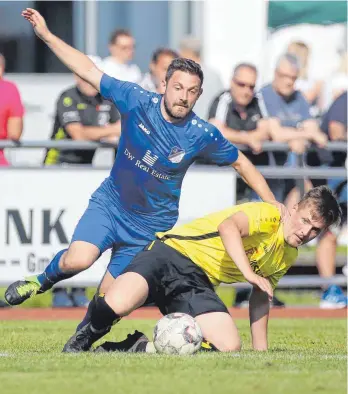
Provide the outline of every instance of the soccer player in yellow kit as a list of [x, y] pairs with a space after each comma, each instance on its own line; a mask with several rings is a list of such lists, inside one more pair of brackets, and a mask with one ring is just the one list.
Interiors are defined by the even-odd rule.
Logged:
[[[330, 226], [339, 222], [342, 214], [338, 203], [330, 189], [325, 186], [320, 186], [309, 191], [295, 207], [290, 211], [290, 215], [282, 220], [280, 213], [276, 207], [268, 203], [256, 202], [238, 205], [193, 221], [163, 233], [157, 233], [158, 240], [149, 243], [145, 249], [137, 255], [104, 296], [98, 296], [91, 317], [91, 322], [71, 337], [63, 349], [67, 352], [89, 351], [92, 344], [109, 331], [113, 323], [142, 305], [147, 301], [154, 301], [164, 315], [175, 312], [182, 312], [193, 316], [200, 326], [205, 340], [210, 343], [212, 348], [221, 351], [238, 351], [242, 347], [237, 329], [226, 307], [215, 293], [214, 287], [222, 283], [231, 283], [247, 281], [253, 285], [253, 291], [249, 302], [252, 342], [254, 350], [268, 350], [267, 327], [269, 311], [269, 301], [279, 280], [296, 260], [298, 247], [310, 241]], [[127, 350], [138, 352], [148, 351], [148, 339], [142, 334], [138, 332], [123, 343], [128, 346]]]

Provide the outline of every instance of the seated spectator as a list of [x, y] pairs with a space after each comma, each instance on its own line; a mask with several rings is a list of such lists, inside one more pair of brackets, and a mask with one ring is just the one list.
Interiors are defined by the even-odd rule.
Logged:
[[[235, 67], [231, 81], [230, 89], [221, 93], [216, 97], [211, 106], [209, 112], [209, 122], [219, 128], [224, 137], [233, 143], [248, 145], [252, 151], [244, 153], [255, 165], [269, 165], [269, 156], [267, 152], [262, 152], [262, 142], [269, 139], [270, 134], [269, 123], [268, 119], [262, 119], [261, 111], [258, 104], [258, 100], [254, 95], [254, 91], [257, 78], [257, 70], [254, 65], [246, 63], [241, 63]], [[237, 181], [237, 200], [247, 199], [245, 200], [256, 199], [256, 197], [246, 185], [239, 178]], [[239, 289], [236, 293], [235, 307], [240, 307], [248, 305], [248, 301], [250, 294], [250, 289], [243, 290]], [[272, 303], [272, 306], [282, 307], [285, 304], [274, 295]], [[277, 181], [267, 180], [273, 190], [275, 188]]]
[[[263, 116], [270, 119], [270, 128], [272, 140], [278, 142], [287, 142], [294, 153], [301, 154], [305, 153], [307, 145], [311, 142], [313, 142], [323, 149], [327, 142], [327, 138], [325, 134], [321, 132], [317, 123], [310, 114], [310, 106], [302, 94], [295, 89], [295, 84], [299, 74], [300, 66], [298, 59], [293, 55], [288, 53], [281, 56], [277, 64], [275, 71], [274, 79], [272, 83], [263, 87], [258, 94], [260, 108]], [[283, 200], [285, 196], [286, 186], [290, 191], [295, 185], [291, 182], [278, 182], [277, 198]], [[287, 162], [288, 154], [285, 152], [273, 152], [274, 164], [283, 166]], [[289, 160], [293, 160], [292, 155]], [[295, 189], [291, 192], [295, 194]]]
[[[328, 185], [336, 194], [342, 209], [344, 221], [339, 228], [331, 229], [321, 236], [316, 251], [316, 258], [318, 270], [321, 277], [329, 279], [334, 276], [336, 271], [337, 239], [339, 234], [347, 219], [347, 179], [328, 179]], [[346, 144], [347, 138], [347, 91], [335, 100], [323, 118], [321, 128], [326, 133], [331, 141], [341, 141]], [[320, 304], [320, 308], [342, 308], [347, 306], [347, 298], [344, 294], [341, 288], [335, 285], [330, 285], [323, 288], [323, 292]], [[347, 158], [347, 152], [332, 152], [332, 158], [331, 167], [345, 167]]]
[[129, 31], [121, 29], [115, 31], [111, 36], [109, 43], [109, 51], [111, 56], [107, 57], [103, 60], [102, 68], [104, 72], [112, 77], [125, 81], [139, 83], [141, 79], [141, 71], [137, 65], [130, 63], [133, 59], [135, 46], [135, 40]]
[[340, 64], [337, 70], [333, 74], [325, 83], [322, 91], [322, 95], [321, 100], [323, 109], [326, 111], [337, 98], [348, 89], [348, 53], [346, 52], [341, 55], [341, 59]]
[[[103, 99], [96, 89], [76, 75], [75, 76], [76, 85], [62, 92], [57, 102], [55, 118], [51, 139], [56, 140], [69, 139], [98, 141], [102, 139], [115, 139], [120, 136], [121, 127], [120, 116], [115, 106], [110, 101]], [[96, 150], [66, 150], [48, 149], [44, 162], [45, 165], [68, 164], [91, 164]], [[98, 59], [91, 57], [93, 61], [98, 62]]]
[[[261, 111], [258, 104], [258, 100], [254, 95], [254, 91], [257, 78], [257, 71], [254, 65], [245, 63], [241, 63], [235, 67], [231, 81], [230, 89], [219, 94], [214, 100], [209, 110], [209, 122], [219, 128], [224, 137], [233, 143], [246, 145], [250, 147], [251, 151], [245, 153], [248, 158], [256, 165], [269, 165], [269, 160], [267, 152], [262, 152], [262, 142], [269, 138], [268, 120], [262, 119]], [[238, 199], [247, 198], [245, 194], [247, 189], [244, 182], [239, 181], [237, 186], [238, 194]]]
[[174, 51], [170, 49], [166, 48], [160, 48], [155, 51], [152, 56], [151, 62], [149, 66], [149, 72], [145, 74], [140, 84], [144, 89], [149, 91], [158, 93], [163, 94], [165, 89], [163, 82], [165, 79], [166, 73], [169, 66], [173, 59], [177, 58], [178, 54]]
[[[317, 123], [310, 114], [310, 106], [302, 94], [295, 89], [295, 84], [299, 74], [300, 66], [298, 59], [293, 55], [288, 53], [281, 56], [277, 64], [273, 82], [263, 87], [258, 94], [260, 108], [264, 117], [271, 118], [272, 124], [271, 131], [273, 140], [279, 142], [288, 142], [292, 150], [298, 153], [304, 153], [306, 146], [309, 142], [313, 142], [319, 146], [324, 147], [327, 141], [325, 134], [321, 132]], [[284, 165], [287, 158], [286, 153], [275, 153], [276, 160], [276, 164], [280, 165]]]
[[[5, 71], [5, 57], [0, 53], [0, 140], [6, 140], [6, 139], [18, 141], [22, 135], [23, 127], [23, 121], [24, 109], [19, 92], [15, 84], [3, 78]], [[9, 164], [2, 149], [0, 149], [0, 166], [8, 166]]]
[[205, 120], [209, 119], [208, 118], [208, 114], [209, 108], [215, 96], [223, 90], [223, 84], [219, 75], [216, 71], [211, 68], [206, 66], [202, 61], [202, 49], [201, 42], [196, 38], [189, 36], [180, 41], [179, 52], [180, 57], [187, 58], [192, 60], [201, 65], [201, 67], [204, 73], [203, 92], [194, 107], [194, 112], [200, 117]]
[[[120, 116], [114, 104], [102, 98], [96, 89], [75, 74], [76, 85], [62, 92], [56, 104], [56, 112], [52, 136], [52, 140], [60, 140], [64, 139], [97, 141], [101, 139], [114, 139], [120, 135], [121, 126]], [[45, 165], [69, 164], [91, 164], [96, 150], [66, 150], [48, 149], [44, 162]], [[55, 288], [53, 291], [53, 307], [87, 306], [89, 302], [86, 296], [84, 288], [72, 288], [70, 294], [64, 288]], [[96, 63], [97, 59], [91, 58]]]
[[287, 52], [296, 56], [299, 60], [300, 64], [300, 68], [299, 75], [297, 79], [295, 84], [295, 88], [301, 92], [306, 99], [310, 105], [310, 112], [313, 117], [319, 116], [320, 112], [320, 105], [319, 100], [323, 84], [322, 81], [312, 79], [308, 74], [308, 63], [310, 52], [309, 48], [304, 42], [296, 41], [289, 44]]

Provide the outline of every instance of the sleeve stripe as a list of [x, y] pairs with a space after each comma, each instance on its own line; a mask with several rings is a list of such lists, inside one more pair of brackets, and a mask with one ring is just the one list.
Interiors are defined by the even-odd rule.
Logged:
[[270, 117], [269, 116], [264, 100], [263, 95], [260, 91], [257, 95], [258, 103], [261, 113], [262, 117], [266, 118]]
[[218, 120], [224, 123], [226, 123], [227, 115], [229, 107], [230, 102], [231, 104], [232, 98], [229, 92], [225, 92], [220, 96], [217, 107], [215, 117]]

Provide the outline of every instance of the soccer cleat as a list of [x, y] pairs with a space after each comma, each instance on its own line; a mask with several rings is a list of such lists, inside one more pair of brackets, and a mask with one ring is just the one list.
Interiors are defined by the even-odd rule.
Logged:
[[[94, 352], [100, 353], [111, 352], [128, 352], [133, 353], [137, 352], [142, 351], [145, 352], [146, 346], [149, 342], [149, 340], [146, 335], [136, 330], [133, 334], [128, 334], [126, 340], [119, 342], [106, 342], [96, 348]], [[141, 350], [139, 348], [140, 345]]]
[[[249, 289], [239, 289], [241, 290], [237, 290], [235, 301], [233, 305], [233, 307], [238, 308], [248, 308], [249, 306], [249, 299], [251, 292]], [[270, 307], [272, 308], [276, 307], [277, 308], [286, 307], [285, 303], [278, 298], [274, 295], [273, 294], [273, 298], [270, 303]]]
[[109, 332], [111, 327], [101, 332], [94, 332], [91, 327], [91, 323], [89, 323], [82, 328], [82, 329], [77, 331], [68, 341], [65, 345], [63, 349], [63, 353], [72, 353], [85, 352], [90, 350], [93, 343], [95, 342]]
[[41, 285], [36, 276], [26, 278], [24, 281], [17, 281], [11, 284], [7, 289], [5, 293], [5, 299], [9, 305], [18, 305], [22, 303], [26, 300], [42, 292], [41, 290]]
[[272, 301], [270, 303], [270, 307], [275, 307], [279, 308], [287, 306], [285, 304], [285, 303], [275, 296], [273, 295]]
[[331, 285], [323, 294], [321, 298], [320, 304], [320, 308], [325, 309], [339, 309], [347, 307], [347, 298], [340, 287], [336, 285]]

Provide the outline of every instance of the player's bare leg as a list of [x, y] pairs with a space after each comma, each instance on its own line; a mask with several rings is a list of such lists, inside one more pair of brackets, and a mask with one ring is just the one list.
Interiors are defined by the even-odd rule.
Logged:
[[100, 251], [98, 247], [90, 243], [82, 241], [75, 241], [70, 245], [69, 249], [60, 251], [53, 259], [42, 274], [35, 276], [25, 278], [25, 280], [17, 281], [11, 284], [7, 289], [5, 293], [5, 300], [11, 305], [19, 305], [29, 298], [37, 294], [41, 294], [49, 289], [56, 283], [62, 280], [67, 279], [88, 268], [97, 260], [100, 255]]
[[201, 329], [204, 339], [210, 343], [218, 350], [222, 352], [236, 352], [241, 350], [241, 342], [237, 328], [232, 318], [228, 313], [222, 312], [213, 312], [200, 315], [195, 318]]

